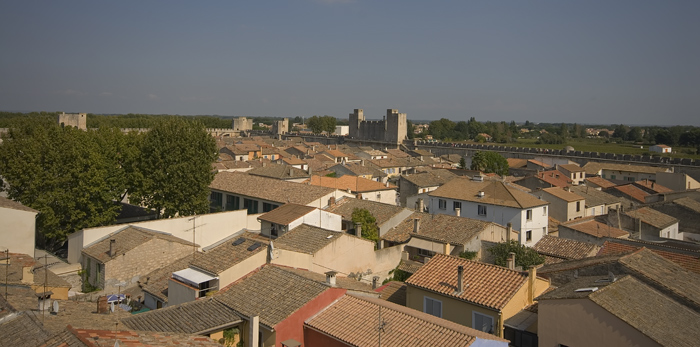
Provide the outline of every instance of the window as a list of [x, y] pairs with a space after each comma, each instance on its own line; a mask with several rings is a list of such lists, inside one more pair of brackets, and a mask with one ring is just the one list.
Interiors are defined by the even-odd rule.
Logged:
[[418, 249], [418, 254], [419, 256], [428, 257], [433, 257], [435, 254], [435, 252], [419, 248]]
[[577, 201], [576, 204], [576, 212], [580, 212], [580, 201]]
[[526, 241], [531, 241], [532, 239], [532, 232], [533, 231], [529, 230], [527, 231], [526, 232]]
[[547, 227], [543, 227], [542, 230], [543, 228], [543, 234], [541, 235], [544, 235], [542, 236], [547, 235]]
[[244, 197], [243, 202], [243, 207], [248, 210], [248, 214], [257, 214], [258, 212], [258, 202], [254, 200], [250, 199], [245, 199]]
[[547, 206], [544, 206], [543, 209], [543, 216], [547, 216]]
[[633, 181], [636, 179], [633, 177], [626, 177], [626, 180], [629, 181]]
[[223, 198], [223, 194], [219, 192], [212, 192], [211, 195], [211, 208], [214, 209], [221, 209], [222, 205]]
[[228, 211], [236, 210], [240, 209], [240, 198], [236, 196], [227, 195], [226, 198], [226, 205], [225, 210]]
[[473, 311], [472, 314], [472, 328], [485, 332], [489, 333], [493, 333], [493, 317], [486, 315]]
[[610, 179], [616, 179], [616, 175], [612, 175], [611, 174]]
[[453, 201], [453, 210], [455, 210], [459, 208], [460, 210], [461, 208], [461, 202], [459, 202], [455, 201], [454, 203]]
[[478, 215], [482, 216], [486, 216], [487, 214], [487, 207], [484, 205], [478, 205]]
[[424, 297], [424, 307], [423, 312], [442, 318], [442, 302], [428, 297]]
[[528, 210], [526, 210], [526, 220], [531, 221], [532, 219], [532, 210], [530, 209]]
[[439, 209], [444, 210], [446, 210], [446, 200], [440, 199], [438, 200], [439, 204]]
[[273, 204], [267, 203], [263, 203], [263, 213], [271, 211], [278, 207], [278, 206]]

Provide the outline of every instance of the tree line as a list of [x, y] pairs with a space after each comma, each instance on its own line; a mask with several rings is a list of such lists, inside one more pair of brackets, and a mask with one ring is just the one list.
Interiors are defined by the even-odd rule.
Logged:
[[59, 127], [53, 117], [24, 117], [11, 122], [0, 146], [0, 191], [5, 191], [9, 198], [39, 211], [36, 224], [39, 235], [38, 243], [50, 251], [60, 248], [68, 235], [84, 228], [113, 224], [121, 209], [119, 202], [128, 196], [130, 202], [151, 209], [161, 218], [190, 215], [208, 212], [209, 185], [215, 176], [211, 166], [218, 156], [215, 140], [207, 133], [202, 122], [175, 117], [165, 117], [153, 124], [148, 133], [124, 133], [116, 127], [101, 127], [95, 130], [82, 131], [72, 127]]

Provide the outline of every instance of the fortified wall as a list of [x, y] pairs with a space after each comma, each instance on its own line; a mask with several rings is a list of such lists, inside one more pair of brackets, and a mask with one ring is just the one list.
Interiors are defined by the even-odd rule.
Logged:
[[354, 109], [353, 113], [349, 114], [349, 132], [348, 136], [353, 139], [369, 141], [383, 142], [395, 144], [401, 144], [407, 137], [407, 117], [405, 113], [400, 113], [395, 109], [388, 109], [386, 114], [381, 121], [370, 121], [366, 120], [362, 109]]
[[253, 129], [253, 119], [248, 119], [245, 117], [237, 117], [239, 118], [234, 118], [232, 122], [232, 129], [235, 131], [249, 131]]

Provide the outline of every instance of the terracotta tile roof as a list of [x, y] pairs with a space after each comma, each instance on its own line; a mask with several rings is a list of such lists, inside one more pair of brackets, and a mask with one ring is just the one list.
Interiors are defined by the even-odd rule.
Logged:
[[544, 255], [562, 259], [579, 259], [594, 255], [598, 248], [596, 245], [584, 242], [556, 237], [546, 235], [536, 243], [533, 247], [538, 253]]
[[421, 268], [424, 264], [420, 262], [409, 260], [401, 260], [398, 266], [397, 265], [397, 269], [407, 272], [411, 274], [415, 273], [417, 270]]
[[569, 187], [570, 191], [584, 198], [586, 207], [593, 207], [597, 206], [614, 204], [620, 202], [620, 198], [616, 197], [612, 195], [596, 189], [592, 187], [584, 186], [578, 185], [580, 186], [573, 186]]
[[323, 248], [332, 243], [340, 237], [356, 237], [342, 232], [333, 231], [312, 226], [306, 224], [302, 224], [285, 233], [277, 239], [273, 241], [273, 246], [279, 248], [307, 254], [314, 254]]
[[548, 217], [548, 233], [552, 233], [558, 231], [559, 226], [561, 223], [561, 222], [551, 217]]
[[[541, 200], [532, 195], [509, 186], [503, 182], [487, 180], [481, 181], [472, 181], [471, 179], [463, 177], [457, 177], [428, 194], [432, 197], [440, 197], [458, 200], [475, 202], [479, 203], [509, 207], [521, 209], [546, 205], [550, 204], [548, 202]], [[478, 196], [478, 192], [485, 192], [483, 197]]]
[[602, 223], [592, 218], [585, 218], [570, 221], [560, 224], [560, 230], [562, 226], [599, 238], [608, 237], [614, 237], [616, 238], [629, 236], [629, 233], [623, 230]]
[[543, 181], [544, 181], [556, 187], [564, 187], [569, 186], [573, 184], [573, 182], [570, 178], [556, 170], [551, 170], [547, 171], [538, 172], [536, 177]]
[[700, 202], [688, 197], [684, 197], [684, 198], [677, 199], [672, 202], [675, 204], [681, 206], [687, 209], [695, 212], [700, 213]]
[[666, 172], [668, 169], [661, 167], [657, 167], [637, 165], [619, 164], [611, 163], [589, 162], [582, 167], [588, 175], [599, 175], [600, 171], [604, 169], [614, 171], [630, 172], [643, 173], [649, 173], [653, 174], [657, 172]]
[[[254, 234], [246, 232], [239, 236], [229, 237], [222, 242], [207, 250], [195, 258], [191, 263], [192, 266], [215, 274], [219, 274], [246, 259], [258, 253], [266, 250], [266, 244], [262, 244], [253, 251], [246, 250], [255, 243], [260, 243], [260, 241], [254, 238]], [[232, 244], [241, 237], [245, 241], [237, 245]]]
[[[438, 253], [433, 258], [406, 281], [407, 285], [424, 289], [464, 301], [499, 310], [504, 307], [521, 287], [526, 284], [528, 275], [526, 272], [521, 272], [494, 265], [471, 261]], [[464, 279], [465, 287], [463, 293], [456, 295], [457, 281], [457, 268], [460, 264], [464, 267]]]
[[583, 168], [578, 165], [574, 164], [562, 164], [564, 165], [559, 165], [556, 167], [562, 168], [570, 172], [582, 172], [584, 171]]
[[[89, 245], [82, 250], [83, 253], [103, 263], [110, 261], [115, 257], [125, 253], [149, 241], [157, 238], [176, 243], [187, 245], [192, 245], [192, 243], [181, 239], [170, 234], [146, 229], [130, 225], [100, 239]], [[109, 256], [110, 240], [115, 240], [115, 246], [116, 251], [114, 257]]]
[[224, 291], [216, 296], [218, 300], [245, 317], [250, 317], [256, 315], [260, 316], [260, 323], [272, 328], [313, 299], [328, 289], [326, 285], [313, 281], [280, 267], [267, 265], [257, 272], [235, 283]]
[[[400, 223], [395, 227], [389, 230], [382, 238], [388, 241], [397, 242], [405, 242], [412, 237], [456, 245], [463, 245], [474, 239], [492, 223], [485, 221], [474, 219], [441, 214], [433, 214], [414, 212], [411, 216]], [[414, 233], [414, 219], [420, 219], [419, 234]]]
[[385, 152], [392, 156], [396, 158], [406, 158], [410, 156], [408, 153], [404, 152], [399, 149], [386, 149]]
[[343, 164], [338, 164], [330, 167], [329, 170], [334, 171], [334, 168], [337, 169], [343, 168], [351, 172], [356, 176], [370, 175], [373, 177], [385, 177], [386, 174], [376, 168], [365, 165], [362, 165], [362, 163], [347, 163]]
[[310, 176], [307, 171], [296, 168], [289, 165], [279, 164], [272, 164], [252, 169], [246, 172], [250, 175], [272, 178], [284, 180], [289, 179], [296, 179], [307, 178]]
[[355, 346], [376, 346], [379, 338], [374, 324], [367, 324], [376, 320], [381, 309], [381, 317], [387, 327], [381, 337], [382, 344], [389, 346], [470, 346], [477, 338], [502, 342], [506, 340], [415, 310], [378, 299], [346, 295], [304, 323], [310, 327], [347, 344]]
[[7, 198], [0, 196], [0, 208], [7, 208], [22, 211], [32, 212], [34, 213], [38, 213], [40, 212], [29, 207], [25, 206], [18, 202], [16, 202]]
[[163, 332], [187, 334], [202, 334], [209, 331], [213, 328], [220, 327], [228, 325], [232, 326], [241, 321], [241, 317], [236, 314], [232, 309], [212, 297], [208, 297], [197, 300], [156, 310], [140, 313], [121, 320], [127, 328], [135, 330]]
[[[143, 291], [149, 293], [164, 302], [168, 302], [168, 297], [167, 293], [168, 289], [168, 282], [173, 272], [179, 271], [188, 268], [192, 259], [192, 255], [190, 254], [150, 273], [143, 277], [139, 282]], [[197, 256], [201, 256], [200, 252]]]
[[531, 163], [544, 168], [550, 168], [553, 166], [544, 163], [540, 161], [532, 159], [527, 160], [528, 163]]
[[375, 181], [363, 178], [357, 176], [345, 175], [337, 178], [333, 177], [328, 177], [313, 175], [310, 180], [311, 185], [343, 190], [349, 190], [354, 193], [372, 192], [376, 191], [391, 190], [397, 190], [396, 186], [390, 184], [386, 185], [380, 182]]
[[[376, 294], [375, 292], [370, 284], [338, 274], [336, 277], [336, 287], [346, 289], [350, 291]], [[325, 274], [321, 274], [304, 269], [281, 267], [286, 271], [291, 272], [306, 279], [328, 286], [326, 283], [326, 278]]]
[[509, 168], [521, 168], [526, 166], [528, 161], [529, 160], [524, 159], [514, 158], [508, 158], [505, 160], [507, 160]]
[[631, 217], [636, 218], [640, 218], [642, 222], [657, 228], [662, 229], [677, 223], [680, 221], [675, 218], [660, 212], [652, 209], [648, 207], [643, 207], [638, 209], [630, 211], [626, 211], [625, 214]]
[[338, 150], [333, 149], [329, 149], [322, 152], [322, 154], [327, 155], [332, 158], [334, 159], [337, 158], [341, 158], [348, 157], [348, 154], [346, 154]]
[[661, 345], [668, 346], [695, 346], [700, 338], [700, 329], [694, 329], [678, 322], [700, 322], [700, 315], [632, 277], [627, 276], [597, 291], [591, 293], [588, 298], [603, 308]]
[[218, 172], [210, 186], [211, 189], [237, 194], [250, 197], [284, 204], [290, 202], [305, 205], [310, 203], [332, 193], [334, 189], [313, 186], [297, 183], [234, 172]]
[[289, 203], [281, 206], [258, 217], [258, 219], [262, 221], [266, 221], [277, 224], [282, 225], [287, 225], [292, 222], [300, 218], [301, 218], [315, 209], [314, 207], [303, 205]]
[[612, 182], [601, 177], [596, 176], [594, 177], [590, 177], [586, 178], [586, 181], [588, 181], [595, 185], [604, 189], [616, 186], [616, 184]]
[[224, 161], [220, 163], [223, 164], [226, 168], [227, 169], [240, 169], [249, 168], [253, 167], [247, 162], [243, 161]]
[[645, 247], [657, 254], [669, 260], [670, 260], [684, 268], [695, 273], [700, 274], [700, 254], [687, 254], [679, 251], [675, 251], [671, 248], [665, 250], [659, 249], [660, 246], [651, 244], [638, 242], [638, 245], [630, 244], [626, 241], [628, 240], [622, 241], [609, 240], [604, 243], [597, 255], [599, 256], [631, 253]]
[[574, 193], [567, 191], [563, 188], [557, 187], [544, 188], [543, 191], [551, 195], [567, 202], [572, 202], [584, 200], [584, 198]]
[[645, 180], [641, 180], [639, 181], [635, 181], [634, 184], [638, 186], [646, 188], [656, 193], [664, 193], [673, 192], [673, 190], [671, 189], [656, 183], [653, 181]]
[[458, 176], [447, 170], [441, 169], [436, 170], [432, 170], [424, 173], [415, 174], [411, 175], [402, 175], [401, 178], [413, 184], [418, 187], [434, 187], [442, 185], [448, 182]]
[[567, 260], [557, 263], [551, 264], [547, 264], [537, 270], [538, 275], [542, 275], [544, 277], [549, 277], [553, 274], [566, 271], [570, 271], [583, 268], [605, 264], [613, 264], [619, 261], [619, 259], [624, 255], [618, 254], [609, 254], [609, 255], [590, 257], [578, 259]]
[[281, 159], [285, 164], [290, 165], [305, 165], [308, 163], [304, 160], [296, 157], [286, 157]]
[[114, 347], [118, 340], [120, 345], [138, 347], [162, 347], [171, 346], [194, 347], [220, 347], [221, 345], [217, 342], [206, 336], [190, 335], [137, 331], [88, 330], [86, 329], [74, 329], [69, 325], [67, 329], [89, 347]]
[[560, 286], [556, 287], [537, 297], [535, 300], [540, 301], [554, 299], [577, 299], [586, 298], [592, 293], [589, 291], [577, 291], [575, 289], [595, 287], [602, 288], [614, 283], [610, 281], [610, 276], [580, 276]]
[[380, 298], [382, 299], [399, 305], [406, 306], [406, 289], [407, 287], [405, 283], [396, 281], [392, 281], [376, 289], [375, 291], [380, 293]]
[[645, 203], [645, 197], [651, 194], [649, 194], [637, 187], [632, 184], [622, 185], [616, 186], [609, 189], [615, 190], [634, 200], [638, 202]]
[[362, 209], [367, 209], [376, 220], [377, 225], [381, 226], [382, 224], [386, 222], [394, 216], [402, 212], [405, 208], [398, 206], [377, 202], [346, 197], [337, 200], [336, 205], [330, 206], [325, 210], [330, 212], [342, 215], [343, 220], [351, 220], [353, 211], [357, 208]]

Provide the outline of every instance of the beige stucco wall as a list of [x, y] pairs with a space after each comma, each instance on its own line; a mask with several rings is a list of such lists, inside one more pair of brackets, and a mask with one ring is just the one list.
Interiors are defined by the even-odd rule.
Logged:
[[331, 243], [314, 254], [313, 264], [309, 270], [320, 273], [324, 273], [332, 269], [341, 273], [364, 272], [369, 269], [376, 273], [375, 267], [374, 242], [360, 238], [341, 233]]
[[570, 346], [658, 346], [660, 345], [640, 332], [591, 301], [586, 299], [572, 299], [544, 300], [539, 302], [538, 315], [538, 326], [539, 346], [546, 347], [556, 347], [560, 344]]
[[251, 256], [219, 274], [219, 289], [223, 288], [239, 279], [259, 267], [266, 263], [267, 253], [266, 249], [259, 252]]
[[26, 254], [33, 257], [35, 246], [35, 229], [36, 213], [32, 212], [0, 207], [0, 234], [0, 251], [4, 251], [8, 248], [11, 253], [19, 253]]

